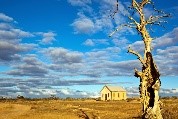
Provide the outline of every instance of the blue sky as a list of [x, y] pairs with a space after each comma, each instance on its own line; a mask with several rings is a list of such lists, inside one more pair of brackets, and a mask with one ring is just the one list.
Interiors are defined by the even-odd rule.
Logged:
[[[26, 97], [47, 97], [51, 95], [55, 95], [61, 97], [96, 97], [103, 86], [107, 84], [112, 85], [118, 85], [123, 87], [128, 91], [128, 95], [138, 95], [138, 91], [139, 79], [134, 77], [134, 67], [139, 69], [142, 67], [136, 57], [127, 53], [128, 46], [141, 53], [143, 52], [143, 43], [135, 30], [130, 28], [124, 28], [117, 32], [110, 38], [107, 36], [120, 25], [129, 22], [126, 16], [128, 13], [127, 8], [130, 4], [130, 0], [119, 0], [119, 13], [115, 15], [113, 20], [110, 16], [116, 8], [115, 5], [115, 0], [37, 0], [32, 0], [28, 1], [22, 0], [0, 0], [0, 88], [0, 96], [15, 97], [18, 95], [22, 95]], [[153, 32], [150, 31], [151, 36], [156, 39], [152, 43], [155, 62], [156, 62], [161, 73], [162, 88], [160, 92], [163, 95], [178, 95], [178, 34], [178, 12], [178, 3], [174, 1], [156, 0], [155, 3], [156, 8], [172, 14], [172, 17], [167, 19], [168, 23], [163, 25], [167, 28], [156, 26], [152, 26]], [[154, 10], [149, 6], [144, 9], [147, 18], [154, 13]], [[136, 14], [133, 16], [138, 20], [138, 15]]]

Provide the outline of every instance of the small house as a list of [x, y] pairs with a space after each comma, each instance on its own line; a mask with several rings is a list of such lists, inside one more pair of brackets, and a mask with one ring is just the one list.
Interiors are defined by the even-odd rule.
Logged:
[[126, 94], [126, 90], [121, 87], [117, 86], [109, 86], [105, 85], [100, 92], [101, 94], [101, 100], [105, 100], [103, 101], [110, 100], [126, 100], [127, 98]]

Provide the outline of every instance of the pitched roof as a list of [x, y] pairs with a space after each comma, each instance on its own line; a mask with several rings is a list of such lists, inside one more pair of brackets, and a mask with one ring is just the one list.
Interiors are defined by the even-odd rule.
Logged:
[[111, 91], [127, 91], [121, 87], [117, 86], [105, 86]]

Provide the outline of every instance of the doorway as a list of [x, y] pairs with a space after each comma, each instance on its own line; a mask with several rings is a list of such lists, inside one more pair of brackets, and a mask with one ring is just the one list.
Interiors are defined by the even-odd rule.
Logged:
[[105, 94], [105, 100], [107, 100], [107, 94]]

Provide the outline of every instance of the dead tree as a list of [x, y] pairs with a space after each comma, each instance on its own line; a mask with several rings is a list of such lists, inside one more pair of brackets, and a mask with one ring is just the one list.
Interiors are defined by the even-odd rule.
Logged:
[[[161, 109], [160, 105], [161, 103], [159, 100], [159, 94], [158, 94], [161, 84], [160, 78], [160, 74], [154, 61], [153, 58], [151, 51], [152, 50], [151, 45], [153, 39], [150, 35], [148, 31], [148, 27], [146, 26], [153, 25], [162, 25], [161, 23], [166, 21], [162, 21], [161, 22], [162, 18], [169, 17], [170, 15], [156, 9], [155, 10], [154, 3], [150, 0], [142, 0], [139, 2], [135, 1], [137, 0], [132, 0], [131, 6], [130, 8], [139, 14], [139, 21], [133, 18], [133, 15], [127, 16], [130, 21], [129, 23], [121, 25], [121, 26], [112, 33], [109, 35], [111, 36], [117, 31], [121, 29], [122, 27], [126, 26], [131, 28], [135, 28], [141, 36], [144, 43], [144, 52], [143, 56], [129, 47], [128, 52], [137, 56], [142, 65], [142, 71], [137, 71], [139, 70], [135, 69], [135, 76], [140, 79], [140, 83], [139, 87], [140, 95], [141, 102], [143, 106], [143, 111], [142, 118], [145, 119], [162, 119]], [[153, 6], [154, 11], [158, 13], [154, 16], [152, 15], [147, 18], [146, 18], [143, 10], [146, 5], [150, 5]], [[117, 1], [117, 7], [118, 5], [118, 0]], [[115, 16], [116, 12], [114, 12]], [[118, 12], [118, 7], [117, 10]]]

